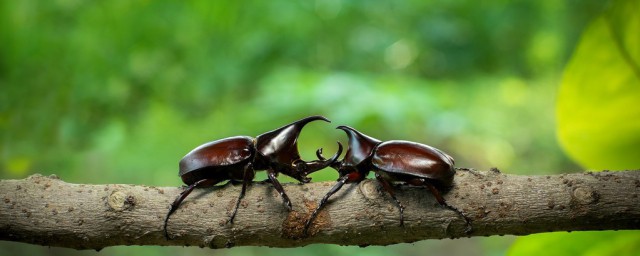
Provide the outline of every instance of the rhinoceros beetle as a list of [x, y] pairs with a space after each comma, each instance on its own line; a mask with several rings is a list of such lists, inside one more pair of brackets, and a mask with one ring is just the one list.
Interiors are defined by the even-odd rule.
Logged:
[[[289, 176], [303, 183], [308, 183], [311, 179], [307, 175], [324, 168], [334, 163], [342, 152], [342, 146], [338, 141], [338, 152], [328, 160], [324, 158], [308, 162], [301, 160], [297, 146], [297, 139], [303, 127], [309, 122], [319, 120], [331, 122], [322, 116], [310, 116], [269, 132], [259, 135], [255, 139], [248, 136], [237, 136], [209, 142], [197, 147], [183, 157], [179, 163], [179, 176], [188, 187], [180, 193], [171, 205], [164, 222], [164, 235], [168, 241], [167, 223], [171, 214], [175, 212], [181, 203], [195, 188], [212, 186], [226, 180], [233, 182], [242, 182], [242, 188], [228, 223], [233, 223], [241, 200], [244, 196], [247, 186], [254, 178], [256, 170], [266, 170], [268, 179], [281, 196], [288, 210], [292, 210], [291, 203], [282, 186], [277, 179], [279, 173]], [[322, 149], [318, 149], [316, 155], [321, 156]]]
[[[339, 180], [322, 199], [305, 224], [303, 233], [306, 237], [309, 228], [322, 207], [326, 204], [328, 199], [346, 183], [358, 183], [365, 179], [370, 170], [374, 170], [376, 179], [381, 183], [384, 190], [388, 192], [399, 208], [400, 214], [400, 226], [403, 226], [404, 220], [403, 212], [405, 208], [396, 197], [391, 182], [400, 181], [412, 185], [426, 187], [433, 195], [439, 204], [454, 211], [464, 219], [467, 226], [465, 232], [469, 233], [472, 229], [470, 221], [460, 210], [447, 204], [441, 193], [449, 190], [452, 185], [455, 172], [454, 166], [454, 159], [445, 153], [431, 146], [408, 141], [394, 140], [384, 142], [368, 136], [348, 126], [338, 126], [337, 128], [346, 132], [349, 140], [348, 148], [342, 161], [334, 162], [330, 166], [339, 172]], [[324, 159], [320, 151], [317, 158]]]

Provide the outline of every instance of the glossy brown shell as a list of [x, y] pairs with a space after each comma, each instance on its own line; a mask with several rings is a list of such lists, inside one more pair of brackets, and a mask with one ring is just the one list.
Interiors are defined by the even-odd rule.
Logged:
[[327, 122], [331, 122], [323, 116], [310, 116], [279, 128], [272, 131], [267, 132], [256, 137], [256, 149], [261, 155], [269, 159], [270, 162], [288, 165], [301, 159], [298, 149], [297, 141], [300, 133], [304, 126], [312, 121], [321, 120]]
[[343, 166], [357, 166], [362, 163], [369, 158], [372, 154], [377, 145], [381, 143], [381, 141], [361, 133], [353, 128], [346, 126], [338, 126], [337, 129], [340, 129], [346, 132], [346, 133], [349, 138], [349, 146], [346, 152], [342, 162]]
[[206, 143], [197, 147], [183, 157], [179, 164], [179, 174], [184, 182], [189, 185], [201, 179], [209, 178], [210, 179], [229, 179], [233, 176], [238, 176], [231, 172], [235, 170], [242, 172], [244, 168], [239, 168], [235, 165], [243, 165], [250, 161], [255, 151], [253, 144], [253, 138], [246, 136], [236, 136]]
[[372, 159], [372, 163], [374, 167], [380, 170], [391, 173], [435, 180], [445, 186], [450, 186], [453, 180], [453, 175], [455, 174], [453, 158], [441, 151], [433, 147], [418, 143], [407, 141], [394, 140], [380, 143], [375, 150]]

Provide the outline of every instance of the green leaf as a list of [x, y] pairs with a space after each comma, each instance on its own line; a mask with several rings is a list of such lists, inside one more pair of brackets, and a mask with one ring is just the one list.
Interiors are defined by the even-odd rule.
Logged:
[[640, 250], [640, 232], [636, 231], [591, 231], [587, 232], [576, 232], [572, 233], [560, 232], [537, 234], [519, 238], [513, 244], [508, 252], [509, 255], [592, 255], [596, 256], [611, 255], [636, 255]]
[[[595, 19], [586, 30], [572, 58], [565, 71], [557, 102], [557, 121], [558, 137], [562, 147], [570, 156], [584, 167], [597, 170], [610, 169], [640, 169], [640, 108], [638, 104], [640, 100], [640, 32], [640, 16], [637, 12], [640, 6], [637, 1], [615, 1], [604, 14]], [[640, 231], [595, 231], [593, 232], [562, 232], [539, 234], [518, 238], [509, 251], [509, 255], [637, 255], [640, 251]]]
[[558, 137], [561, 145], [572, 158], [586, 168], [595, 169], [636, 169], [640, 167], [640, 106], [640, 66], [640, 16], [638, 12], [640, 5], [637, 1], [615, 1], [605, 13], [593, 21], [584, 33], [579, 45], [565, 71], [558, 97], [557, 110]]

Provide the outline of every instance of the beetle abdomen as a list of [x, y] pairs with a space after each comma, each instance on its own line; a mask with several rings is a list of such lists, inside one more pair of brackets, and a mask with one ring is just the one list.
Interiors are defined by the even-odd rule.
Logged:
[[218, 169], [224, 169], [229, 166], [244, 162], [250, 160], [255, 151], [253, 144], [253, 138], [246, 136], [237, 136], [206, 143], [196, 148], [183, 157], [179, 164], [180, 170], [178, 175], [183, 176], [187, 173], [205, 168]]
[[453, 159], [441, 151], [430, 146], [413, 142], [396, 140], [380, 143], [373, 153], [372, 163], [374, 167], [387, 172], [441, 181], [442, 185], [447, 186], [451, 184], [455, 171], [453, 167]]

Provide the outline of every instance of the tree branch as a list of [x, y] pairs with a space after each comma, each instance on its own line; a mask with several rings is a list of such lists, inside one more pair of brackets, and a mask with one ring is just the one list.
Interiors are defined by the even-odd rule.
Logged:
[[162, 232], [163, 221], [169, 205], [180, 192], [179, 188], [121, 184], [93, 185], [65, 183], [54, 176], [34, 175], [22, 180], [0, 180], [0, 239], [50, 246], [98, 250], [104, 247], [118, 245], [194, 245], [214, 248], [251, 245], [278, 247], [297, 247], [315, 243], [324, 243], [346, 245], [384, 245], [429, 239], [512, 234], [519, 235], [558, 231], [640, 229], [640, 171], [584, 173], [542, 176], [505, 175], [494, 169], [488, 172], [458, 171], [455, 178], [455, 187], [444, 196], [448, 203], [462, 210], [473, 222], [474, 232], [468, 235], [464, 233], [465, 223], [456, 213], [440, 206], [426, 189], [417, 187], [397, 186], [397, 197], [406, 206], [404, 227], [399, 227], [399, 213], [394, 203], [375, 180], [366, 180], [359, 184], [347, 185], [332, 198], [313, 224], [308, 238], [301, 237], [302, 226], [323, 195], [330, 189], [334, 182], [321, 182], [306, 184], [285, 184], [284, 186], [294, 205], [292, 213], [286, 210], [278, 193], [267, 183], [254, 183], [248, 190], [233, 224], [225, 223], [242, 186], [226, 185], [214, 188], [196, 189], [170, 218], [168, 228], [172, 240], [166, 241]]

